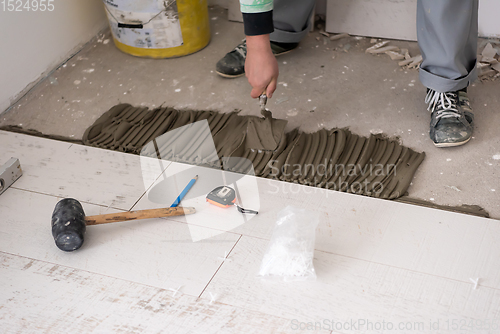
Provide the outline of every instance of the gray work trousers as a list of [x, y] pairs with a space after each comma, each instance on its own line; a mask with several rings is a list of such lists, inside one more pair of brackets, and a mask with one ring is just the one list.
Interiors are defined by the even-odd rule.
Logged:
[[[477, 52], [478, 24], [478, 0], [418, 0], [417, 7], [417, 33], [419, 45], [423, 58], [419, 74], [420, 80], [424, 86], [440, 92], [455, 91], [466, 87], [477, 78], [476, 60]], [[275, 30], [270, 36], [272, 41], [286, 43], [296, 43], [306, 36], [310, 28], [310, 17], [314, 8], [315, 0], [275, 0], [273, 13]]]

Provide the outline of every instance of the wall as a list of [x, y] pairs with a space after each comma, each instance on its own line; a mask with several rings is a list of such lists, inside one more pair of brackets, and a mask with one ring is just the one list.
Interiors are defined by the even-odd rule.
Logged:
[[[10, 12], [0, 4], [0, 113], [13, 103], [46, 74], [55, 68], [80, 48], [108, 24], [101, 0], [53, 0], [54, 11], [32, 11]], [[22, 0], [23, 5], [27, 0]]]
[[496, 0], [479, 0], [479, 35], [485, 37], [495, 37], [500, 38], [500, 16], [499, 18], [500, 10], [500, 1]]
[[[229, 7], [229, 1], [232, 1], [230, 0], [207, 0], [208, 6], [219, 6], [226, 9]], [[240, 0], [236, 0], [238, 1]]]
[[[326, 30], [333, 33], [346, 32], [355, 35], [410, 40], [416, 40], [416, 6], [417, 0], [327, 0], [327, 19]], [[479, 35], [483, 37], [500, 37], [500, 21], [497, 14], [500, 13], [500, 0], [479, 0]]]

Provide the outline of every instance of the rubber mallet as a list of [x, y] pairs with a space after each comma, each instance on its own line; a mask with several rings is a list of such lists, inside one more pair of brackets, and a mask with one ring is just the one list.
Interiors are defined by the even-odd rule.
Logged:
[[58, 248], [64, 251], [70, 252], [78, 249], [82, 246], [87, 225], [95, 225], [134, 220], [153, 218], [158, 218], [185, 215], [196, 213], [195, 207], [184, 207], [166, 208], [135, 211], [116, 213], [86, 217], [82, 205], [77, 200], [70, 198], [65, 198], [57, 203], [52, 216], [52, 234]]

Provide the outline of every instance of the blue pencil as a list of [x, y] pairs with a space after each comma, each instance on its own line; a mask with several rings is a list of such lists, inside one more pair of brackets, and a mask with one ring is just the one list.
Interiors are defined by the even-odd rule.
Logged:
[[188, 184], [174, 202], [171, 206], [172, 207], [177, 207], [181, 201], [185, 196], [194, 184], [198, 178], [198, 175], [196, 175]]

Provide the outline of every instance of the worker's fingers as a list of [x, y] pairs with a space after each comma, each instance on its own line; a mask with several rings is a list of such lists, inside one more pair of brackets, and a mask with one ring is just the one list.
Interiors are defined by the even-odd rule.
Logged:
[[270, 98], [271, 98], [273, 94], [277, 87], [277, 80], [278, 79], [274, 78], [273, 79], [269, 84], [267, 87], [266, 92], [267, 97]]
[[259, 86], [257, 87], [253, 87], [251, 92], [250, 94], [252, 98], [259, 98], [262, 93], [266, 91], [266, 87], [264, 86]]

